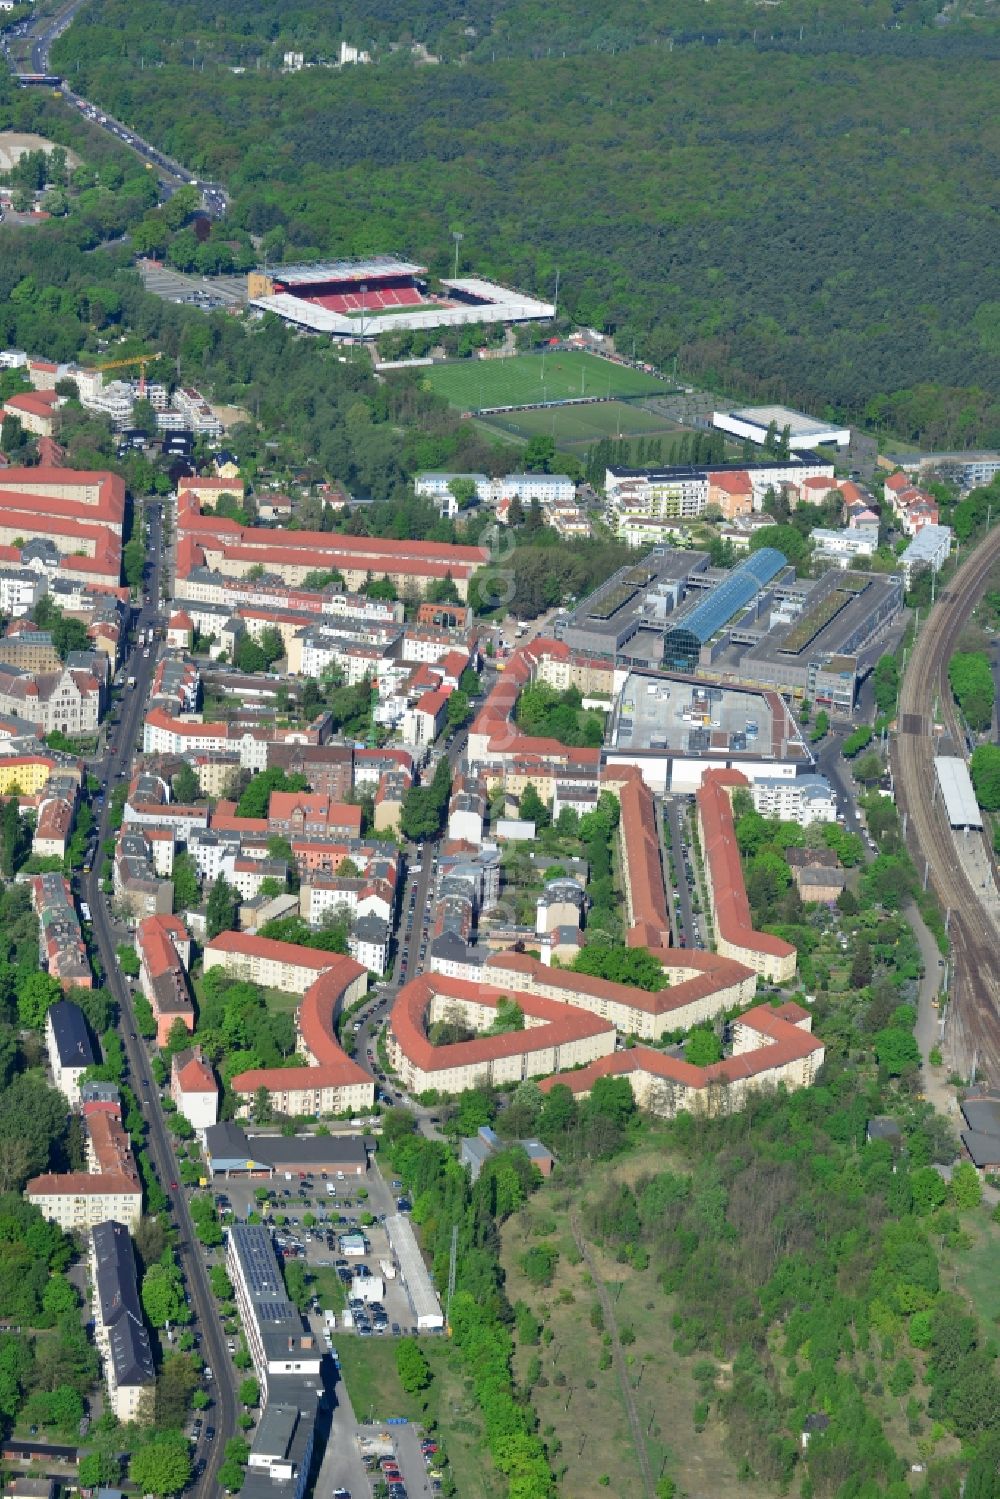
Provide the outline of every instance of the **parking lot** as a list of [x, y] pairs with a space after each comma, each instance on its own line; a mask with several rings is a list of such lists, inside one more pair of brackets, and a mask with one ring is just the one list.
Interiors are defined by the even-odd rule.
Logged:
[[[379, 1261], [395, 1264], [383, 1223], [386, 1216], [395, 1212], [398, 1194], [374, 1165], [361, 1177], [293, 1176], [289, 1181], [283, 1173], [269, 1180], [239, 1178], [217, 1179], [213, 1189], [221, 1213], [228, 1208], [243, 1222], [251, 1212], [259, 1212], [272, 1221], [277, 1249], [286, 1261], [297, 1260], [314, 1269], [337, 1271], [343, 1300], [328, 1309], [338, 1311], [351, 1300], [352, 1281], [359, 1274], [384, 1278], [383, 1316], [361, 1312], [359, 1328], [345, 1327], [342, 1314], [329, 1341], [346, 1336], [400, 1336], [415, 1332], [413, 1311], [401, 1276], [385, 1277]], [[333, 1298], [317, 1288], [317, 1305], [310, 1309], [309, 1320], [322, 1344], [327, 1330], [322, 1315]], [[362, 1256], [345, 1255], [339, 1246], [342, 1235], [363, 1233], [367, 1247]], [[258, 1202], [257, 1193], [265, 1190], [271, 1194], [267, 1202]], [[362, 1225], [361, 1218], [370, 1216], [376, 1221]], [[304, 1223], [308, 1214], [316, 1223]]]
[[242, 304], [246, 299], [246, 278], [234, 276], [203, 277], [187, 274], [147, 261], [141, 261], [139, 267], [146, 290], [164, 300], [187, 303], [208, 311]]

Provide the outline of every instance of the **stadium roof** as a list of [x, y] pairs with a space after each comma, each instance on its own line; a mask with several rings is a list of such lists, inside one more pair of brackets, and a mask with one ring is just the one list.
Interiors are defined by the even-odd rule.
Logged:
[[427, 267], [389, 255], [357, 260], [332, 260], [276, 266], [262, 272], [272, 280], [288, 285], [307, 285], [339, 280], [377, 279], [392, 276], [411, 276], [424, 274]]
[[555, 306], [490, 283], [478, 281], [455, 281], [442, 284], [488, 299], [480, 303], [464, 302], [449, 306], [426, 304], [388, 313], [351, 316], [322, 307], [288, 292], [250, 299], [249, 306], [263, 313], [270, 312], [295, 325], [340, 338], [374, 338], [385, 332], [492, 323], [547, 320], [554, 316]]
[[966, 762], [958, 757], [936, 756], [934, 764], [946, 811], [952, 828], [972, 829], [983, 829], [983, 822]]
[[694, 636], [703, 645], [787, 565], [787, 558], [778, 549], [765, 547], [747, 557], [731, 571], [729, 575], [668, 632], [668, 637], [682, 632]]

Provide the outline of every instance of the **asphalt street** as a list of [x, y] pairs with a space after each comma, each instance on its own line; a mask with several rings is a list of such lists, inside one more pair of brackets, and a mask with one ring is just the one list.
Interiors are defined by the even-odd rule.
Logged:
[[[131, 1083], [147, 1120], [149, 1151], [161, 1186], [167, 1191], [179, 1233], [178, 1254], [191, 1298], [202, 1354], [215, 1375], [210, 1390], [215, 1403], [207, 1415], [216, 1432], [215, 1441], [209, 1442], [202, 1431], [194, 1456], [205, 1461], [205, 1470], [192, 1492], [207, 1496], [216, 1488], [215, 1474], [223, 1459], [224, 1444], [235, 1431], [237, 1408], [235, 1386], [225, 1340], [210, 1291], [207, 1270], [183, 1192], [170, 1187], [178, 1179], [177, 1165], [157, 1090], [151, 1084], [148, 1058], [136, 1028], [130, 989], [118, 969], [116, 950], [118, 941], [109, 914], [107, 900], [100, 888], [100, 860], [95, 860], [90, 874], [83, 877], [82, 890], [92, 912], [94, 935], [108, 986], [120, 1009], [120, 1030], [125, 1049]], [[89, 767], [105, 783], [106, 793], [98, 824], [98, 846], [111, 835], [109, 820], [111, 791], [122, 777], [128, 778], [132, 756], [141, 737], [144, 708], [156, 663], [156, 653], [133, 645], [123, 676], [132, 672], [137, 680], [134, 688], [126, 689], [121, 720], [109, 738], [102, 758]], [[145, 599], [136, 623], [136, 633], [157, 622], [162, 518], [158, 505], [149, 509], [148, 571]]]
[[[214, 217], [222, 217], [228, 204], [224, 190], [217, 184], [200, 180], [120, 121], [70, 88], [65, 81], [61, 85], [63, 99], [86, 115], [91, 124], [114, 136], [157, 172], [161, 196], [168, 199], [182, 184], [200, 187], [205, 210]], [[15, 34], [28, 40], [31, 72], [47, 75], [50, 67], [50, 53], [53, 42], [66, 31], [85, 0], [72, 0], [54, 16], [31, 17], [21, 32]], [[9, 61], [9, 41], [6, 35], [2, 42]], [[12, 70], [17, 71], [16, 63], [11, 62]]]

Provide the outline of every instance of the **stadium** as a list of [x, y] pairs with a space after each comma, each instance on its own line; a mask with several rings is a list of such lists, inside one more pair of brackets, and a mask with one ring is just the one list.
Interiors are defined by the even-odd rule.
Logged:
[[248, 279], [249, 306], [275, 314], [296, 327], [346, 340], [369, 340], [393, 330], [422, 330], [476, 323], [508, 323], [551, 319], [555, 312], [554, 306], [479, 278], [455, 278], [438, 282], [439, 290], [430, 292], [426, 267], [392, 256], [378, 256], [365, 260], [322, 261], [310, 264], [287, 265], [252, 272]]

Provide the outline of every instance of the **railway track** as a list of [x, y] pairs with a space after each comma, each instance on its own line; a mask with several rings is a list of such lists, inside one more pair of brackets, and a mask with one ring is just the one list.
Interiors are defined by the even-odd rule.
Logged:
[[898, 728], [892, 748], [897, 804], [906, 817], [908, 846], [918, 861], [927, 859], [932, 886], [949, 914], [954, 973], [944, 1041], [952, 1067], [967, 1077], [976, 1058], [977, 1076], [1000, 1083], [1000, 938], [989, 913], [957, 859], [952, 833], [941, 798], [934, 798], [935, 702], [940, 704], [941, 719], [957, 746], [964, 742], [947, 681], [947, 665], [992, 569], [1000, 560], [1000, 531], [993, 532], [969, 555], [934, 608], [914, 646], [900, 692]]

